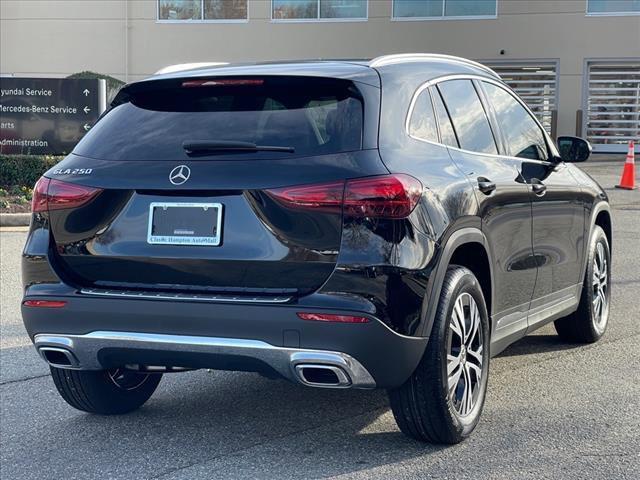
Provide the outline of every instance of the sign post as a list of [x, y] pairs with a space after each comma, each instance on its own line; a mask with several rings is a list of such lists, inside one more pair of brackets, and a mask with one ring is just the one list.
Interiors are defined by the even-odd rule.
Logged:
[[60, 155], [69, 153], [106, 108], [106, 81], [97, 79], [65, 79], [0, 77], [0, 154]]

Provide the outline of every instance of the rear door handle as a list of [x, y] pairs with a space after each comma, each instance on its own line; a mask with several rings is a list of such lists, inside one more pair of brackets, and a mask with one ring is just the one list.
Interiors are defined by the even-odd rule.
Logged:
[[486, 195], [488, 195], [492, 193], [492, 192], [496, 190], [496, 184], [488, 179], [484, 177], [478, 177], [477, 182], [478, 180], [478, 187], [481, 192]]
[[531, 184], [532, 190], [535, 195], [540, 197], [544, 195], [546, 193], [547, 187], [546, 185], [539, 180], [535, 178], [531, 180]]

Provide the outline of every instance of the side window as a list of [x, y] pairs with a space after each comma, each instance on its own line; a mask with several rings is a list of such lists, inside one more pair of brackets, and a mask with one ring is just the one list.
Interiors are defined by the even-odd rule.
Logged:
[[453, 126], [447, 110], [439, 93], [435, 87], [430, 87], [431, 93], [440, 130], [441, 140], [443, 144], [450, 146], [457, 147], [459, 146]]
[[431, 101], [430, 95], [428, 90], [424, 90], [419, 95], [416, 100], [409, 123], [409, 134], [413, 137], [434, 142], [438, 142], [438, 136], [435, 117]]
[[540, 127], [522, 105], [508, 92], [504, 89], [491, 83], [483, 82], [488, 99], [493, 106], [500, 126], [506, 137], [510, 155], [517, 157], [538, 160], [548, 160], [549, 156], [545, 138]]
[[482, 153], [497, 154], [498, 152], [488, 119], [474, 86], [470, 80], [451, 80], [437, 84], [445, 102], [452, 120], [461, 148], [468, 150]]

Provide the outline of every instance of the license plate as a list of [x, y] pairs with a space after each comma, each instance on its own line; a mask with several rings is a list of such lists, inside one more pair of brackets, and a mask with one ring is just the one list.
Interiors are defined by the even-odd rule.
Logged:
[[221, 239], [222, 215], [222, 203], [193, 203], [175, 202], [171, 203], [161, 202], [150, 203], [148, 231], [147, 240], [149, 244], [196, 245], [219, 246]]

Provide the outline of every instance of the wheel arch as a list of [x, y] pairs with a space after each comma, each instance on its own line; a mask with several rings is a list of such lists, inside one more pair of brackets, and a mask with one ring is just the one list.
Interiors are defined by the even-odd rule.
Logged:
[[591, 231], [595, 225], [600, 226], [604, 231], [608, 241], [610, 250], [612, 250], [612, 229], [611, 216], [610, 212], [608, 208], [601, 208], [597, 213], [594, 220], [594, 223], [591, 227]]
[[466, 227], [452, 233], [442, 247], [438, 259], [438, 263], [433, 274], [430, 279], [430, 284], [423, 302], [423, 329], [420, 336], [430, 336], [446, 271], [450, 264], [462, 265], [472, 271], [480, 283], [485, 299], [489, 316], [491, 318], [491, 309], [494, 302], [494, 295], [492, 258], [486, 237], [481, 230], [471, 227]]
[[585, 224], [588, 226], [588, 230], [585, 229], [588, 234], [585, 239], [585, 245], [582, 269], [583, 274], [582, 279], [586, 273], [587, 261], [589, 254], [589, 243], [595, 226], [600, 226], [604, 231], [608, 241], [610, 252], [613, 252], [613, 247], [611, 211], [610, 205], [606, 201], [602, 201], [596, 204], [595, 204], [591, 211], [589, 221]]

